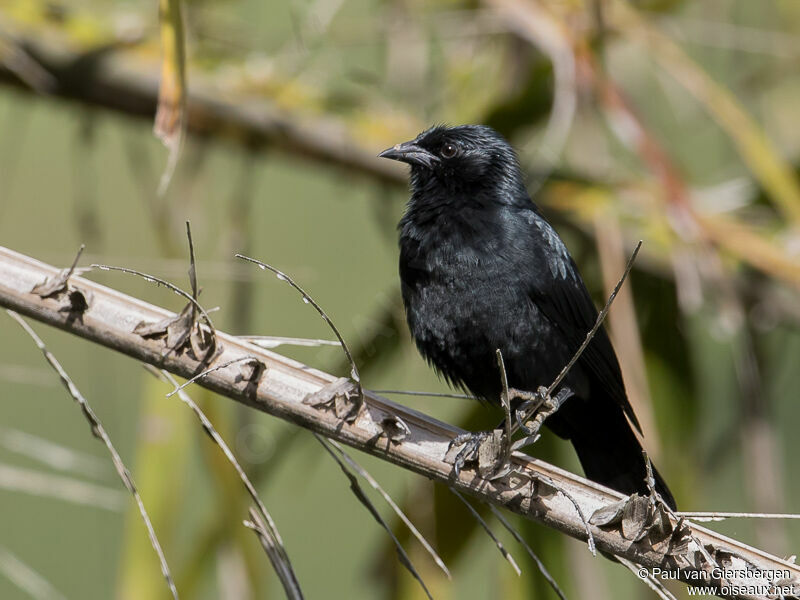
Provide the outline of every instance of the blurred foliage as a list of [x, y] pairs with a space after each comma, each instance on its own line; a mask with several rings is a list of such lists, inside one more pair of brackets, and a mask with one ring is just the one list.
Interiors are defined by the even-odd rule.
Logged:
[[[182, 222], [192, 220], [204, 304], [222, 307], [215, 322], [238, 333], [325, 337], [324, 327], [291, 292], [231, 259], [241, 250], [287, 270], [325, 306], [354, 348], [366, 386], [373, 388], [445, 391], [414, 350], [404, 325], [397, 286], [395, 231], [406, 195], [401, 172], [387, 177], [373, 154], [437, 122], [485, 122], [504, 132], [519, 149], [537, 201], [561, 231], [599, 304], [609, 291], [608, 276], [638, 238], [646, 244], [625, 292], [635, 304], [615, 303], [620, 319], [610, 322], [638, 412], [652, 415], [645, 438], [683, 509], [800, 512], [800, 478], [792, 461], [800, 450], [800, 330], [800, 117], [799, 111], [800, 12], [797, 2], [610, 0], [579, 2], [309, 0], [161, 2], [182, 12], [186, 46], [162, 49], [162, 40], [178, 44], [180, 20], [159, 24], [157, 4], [115, 0], [3, 0], [0, 17], [0, 244], [63, 265], [83, 241], [92, 260], [135, 267], [184, 284], [187, 265]], [[183, 408], [160, 397], [163, 388], [129, 361], [56, 332], [41, 331], [105, 421], [138, 479], [183, 598], [278, 598], [282, 592], [252, 534], [241, 526], [248, 505], [239, 484]], [[389, 542], [347, 490], [347, 483], [307, 433], [194, 389], [249, 471], [274, 515], [308, 597], [421, 598], [423, 593], [398, 564]], [[133, 507], [125, 515], [7, 490], [0, 485], [0, 526], [4, 547], [71, 598], [154, 598], [167, 592]], [[449, 583], [397, 522], [395, 529], [437, 598], [556, 597], [498, 522], [489, 521], [524, 568], [519, 579], [449, 491], [367, 457], [359, 457], [440, 551], [455, 576]], [[68, 401], [52, 386], [35, 352], [12, 325], [2, 325], [0, 422], [75, 450], [100, 455]], [[162, 198], [155, 193], [168, 156], [151, 133], [155, 114], [129, 113], [119, 97], [112, 113], [89, 101], [65, 101], [79, 88], [54, 84], [35, 58], [44, 47], [54, 57], [70, 55], [70, 82], [100, 91], [113, 80], [155, 80], [161, 72], [186, 75], [188, 128], [170, 188]], [[590, 558], [583, 545], [534, 524], [513, 520], [571, 598], [650, 597], [651, 593], [620, 566]], [[195, 91], [214, 98], [230, 117], [281, 115], [363, 160], [356, 180], [344, 161], [317, 158], [288, 134], [256, 144], [192, 109]], [[780, 555], [798, 552], [799, 525], [730, 520], [715, 527]], [[402, 397], [403, 402], [466, 428], [486, 429], [499, 418], [490, 408], [461, 400]], [[334, 348], [287, 349], [287, 354], [317, 367], [345, 374], [348, 368]], [[548, 435], [529, 451], [566, 468], [580, 469], [569, 447]], [[103, 276], [98, 280], [179, 310], [173, 297], [140, 282]], [[30, 456], [0, 445], [0, 462], [51, 471]], [[0, 598], [25, 597], [13, 583], [0, 577]], [[183, 103], [179, 76], [166, 100]], [[193, 135], [192, 118], [203, 120], [202, 137]], [[98, 480], [92, 473], [75, 472], [76, 480]], [[114, 486], [110, 472], [99, 481]]]

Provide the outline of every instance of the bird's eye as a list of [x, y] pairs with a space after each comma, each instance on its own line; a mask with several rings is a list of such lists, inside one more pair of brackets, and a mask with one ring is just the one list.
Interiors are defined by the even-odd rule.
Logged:
[[440, 153], [443, 158], [451, 158], [455, 156], [458, 150], [457, 146], [452, 143], [446, 143], [440, 148]]

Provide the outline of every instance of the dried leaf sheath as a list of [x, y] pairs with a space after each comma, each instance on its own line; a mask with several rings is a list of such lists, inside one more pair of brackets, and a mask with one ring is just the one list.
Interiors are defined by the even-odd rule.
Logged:
[[160, 33], [162, 48], [161, 80], [154, 126], [154, 134], [167, 148], [169, 152], [166, 166], [161, 178], [158, 191], [159, 195], [163, 195], [169, 185], [177, 163], [185, 131], [186, 117], [186, 100], [187, 96], [185, 62], [186, 64], [185, 40], [181, 0], [159, 0]]

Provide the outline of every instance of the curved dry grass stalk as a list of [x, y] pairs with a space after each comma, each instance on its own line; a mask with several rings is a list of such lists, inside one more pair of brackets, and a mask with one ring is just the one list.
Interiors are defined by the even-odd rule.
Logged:
[[[167, 397], [177, 394], [181, 401], [191, 409], [200, 422], [204, 430], [212, 440], [220, 449], [239, 477], [248, 493], [258, 508], [258, 518], [253, 521], [258, 526], [257, 532], [269, 541], [264, 545], [270, 560], [286, 592], [288, 598], [302, 599], [303, 595], [286, 550], [284, 543], [272, 518], [252, 483], [230, 448], [201, 409], [183, 389], [193, 381], [179, 385], [175, 378], [168, 372], [164, 370], [154, 370], [159, 377], [173, 386], [173, 391], [169, 393]], [[198, 378], [208, 372], [203, 372]]]
[[453, 493], [466, 507], [481, 527], [492, 540], [503, 557], [507, 560], [518, 576], [520, 576], [522, 572], [512, 555], [508, 551], [486, 522], [472, 505], [456, 489], [450, 489]]
[[169, 398], [176, 394], [180, 394], [185, 388], [193, 384], [212, 373], [225, 369], [235, 364], [247, 362], [257, 362], [256, 358], [249, 356], [243, 356], [214, 366], [204, 370], [186, 381], [182, 384], [178, 385], [170, 392], [165, 396]]
[[315, 433], [314, 436], [337, 464], [350, 483], [350, 489], [362, 505], [367, 509], [370, 514], [388, 534], [392, 540], [399, 559], [401, 563], [420, 585], [425, 593], [429, 600], [434, 600], [430, 592], [421, 576], [413, 565], [410, 558], [388, 524], [381, 516], [372, 502], [368, 498], [359, 484], [356, 478], [345, 463], [331, 448], [331, 441]]
[[304, 338], [277, 336], [237, 336], [243, 340], [252, 343], [262, 348], [271, 349], [285, 345], [294, 346], [314, 347], [327, 346], [341, 346], [340, 342], [336, 340], [332, 340], [309, 338]]
[[[244, 520], [243, 525], [255, 532], [266, 553], [270, 559], [284, 586], [284, 590], [289, 600], [303, 600], [303, 594], [296, 580], [287, 557], [282, 557], [285, 553], [280, 538], [276, 537], [277, 531], [273, 529], [271, 525], [267, 525], [262, 518], [262, 512], [251, 507], [249, 511], [250, 521]], [[289, 573], [284, 572], [288, 567]]]
[[495, 517], [511, 534], [514, 538], [526, 551], [536, 565], [539, 571], [560, 599], [561, 600], [567, 600], [565, 595], [553, 577], [549, 572], [539, 557], [521, 535], [495, 506], [488, 504], [487, 505]]
[[190, 294], [176, 285], [165, 280], [134, 269], [102, 264], [93, 264], [89, 266], [94, 269], [98, 269], [102, 271], [116, 271], [137, 276], [150, 283], [153, 283], [159, 286], [163, 286], [184, 298], [200, 313], [212, 333], [216, 331], [214, 326], [207, 312], [197, 300]]
[[678, 511], [675, 515], [696, 521], [703, 522], [721, 521], [732, 518], [761, 519], [790, 520], [800, 520], [800, 514], [786, 513], [759, 513], [737, 512], [715, 512], [711, 511], [701, 512], [694, 512]]
[[478, 398], [472, 395], [452, 393], [433, 392], [406, 390], [381, 390], [377, 389], [371, 391], [376, 394], [393, 395], [399, 395], [423, 397], [436, 397], [443, 398], [466, 399], [477, 400]]
[[629, 259], [624, 272], [617, 283], [603, 308], [600, 312], [592, 329], [588, 332], [584, 341], [574, 355], [552, 383], [548, 387], [546, 395], [550, 396], [558, 386], [591, 341], [607, 315], [614, 300], [629, 274], [641, 248], [643, 241], [639, 240], [634, 250]]
[[272, 266], [256, 259], [245, 256], [237, 253], [236, 257], [256, 265], [263, 270], [268, 270], [275, 274], [279, 280], [287, 283], [298, 292], [299, 292], [304, 302], [311, 305], [318, 313], [328, 325], [337, 338], [346, 356], [351, 368], [351, 377], [355, 382], [359, 393], [359, 397], [363, 396], [363, 391], [360, 376], [355, 361], [351, 352], [343, 337], [333, 322], [321, 306], [298, 284], [287, 274]]
[[379, 483], [336, 442], [332, 440], [327, 440], [330, 445], [337, 451], [345, 462], [357, 473], [369, 483], [384, 499], [413, 535], [416, 538], [449, 580], [452, 580], [452, 576], [449, 570], [441, 558], [431, 545], [401, 509]]
[[632, 572], [641, 580], [662, 600], [677, 600], [675, 596], [655, 577], [644, 570], [634, 563], [626, 559], [617, 558], [617, 560]]
[[146, 528], [152, 546], [158, 558], [162, 573], [172, 596], [177, 600], [179, 596], [171, 575], [166, 559], [143, 502], [139, 494], [132, 477], [105, 430], [86, 399], [80, 392], [54, 355], [49, 352], [41, 339], [25, 321], [15, 311], [7, 310], [8, 315], [17, 322], [33, 340], [48, 362], [56, 372], [72, 398], [76, 401], [89, 424], [93, 435], [101, 440], [106, 447], [119, 476], [128, 491], [133, 497]]
[[[640, 239], [629, 259], [624, 272], [617, 283], [603, 308], [599, 313], [593, 326], [587, 333], [581, 345], [576, 351], [570, 360], [562, 369], [555, 379], [541, 395], [545, 398], [549, 398], [564, 378], [580, 357], [595, 335], [605, 319], [613, 302], [620, 290], [631, 270], [643, 242]], [[523, 422], [530, 418], [538, 408], [538, 406], [525, 412], [519, 419]], [[512, 428], [512, 433], [518, 429], [518, 425], [516, 422]]]

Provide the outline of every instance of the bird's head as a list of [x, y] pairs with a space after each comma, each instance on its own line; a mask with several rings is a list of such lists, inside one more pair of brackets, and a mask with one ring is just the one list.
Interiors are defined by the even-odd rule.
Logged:
[[398, 144], [380, 153], [379, 156], [408, 163], [411, 167], [412, 190], [416, 192], [436, 188], [452, 192], [467, 192], [472, 193], [500, 188], [505, 192], [518, 193], [520, 188], [524, 191], [523, 180], [515, 152], [508, 142], [492, 128], [480, 125], [463, 125], [454, 127], [436, 126], [421, 133], [413, 140]]

